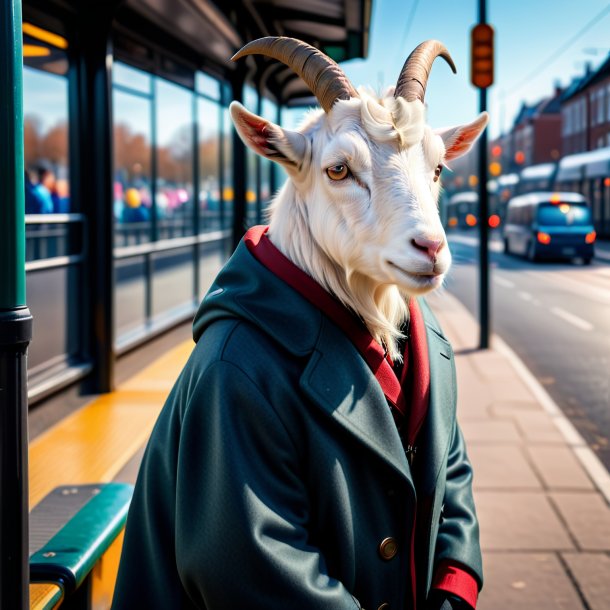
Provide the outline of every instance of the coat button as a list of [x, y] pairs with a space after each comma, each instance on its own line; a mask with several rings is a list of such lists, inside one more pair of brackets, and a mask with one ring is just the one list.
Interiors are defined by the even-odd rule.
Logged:
[[390, 560], [395, 557], [398, 551], [398, 544], [396, 540], [392, 537], [388, 537], [383, 540], [380, 544], [378, 549], [381, 557], [385, 560]]
[[390, 604], [386, 602], [387, 603], [382, 603], [378, 608], [378, 610], [389, 610], [390, 608]]

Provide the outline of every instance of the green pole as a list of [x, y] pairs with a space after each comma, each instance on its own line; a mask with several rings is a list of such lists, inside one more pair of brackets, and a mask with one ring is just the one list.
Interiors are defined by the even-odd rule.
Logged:
[[28, 528], [27, 393], [27, 348], [31, 338], [32, 318], [26, 305], [25, 292], [25, 234], [22, 81], [22, 33], [21, 0], [0, 0], [0, 304], [0, 581], [0, 610], [26, 610], [29, 606]]
[[0, 158], [2, 177], [0, 184], [0, 203], [3, 221], [0, 225], [0, 263], [2, 271], [2, 280], [0, 284], [0, 311], [25, 305], [25, 246], [24, 223], [24, 172], [23, 147], [22, 66], [21, 2], [17, 0], [2, 0], [2, 14], [0, 40], [1, 49], [0, 60], [2, 62], [0, 95], [2, 100], [0, 108]]

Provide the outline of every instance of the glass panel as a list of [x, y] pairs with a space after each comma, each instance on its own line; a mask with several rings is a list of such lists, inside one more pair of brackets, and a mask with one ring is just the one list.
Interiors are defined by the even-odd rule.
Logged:
[[257, 113], [258, 95], [256, 89], [250, 86], [245, 86], [243, 92], [243, 104], [250, 112]]
[[215, 100], [219, 101], [221, 97], [221, 93], [220, 82], [216, 79], [202, 72], [197, 72], [195, 78], [196, 88], [197, 92], [205, 95]]
[[[25, 193], [25, 214], [56, 213], [70, 212], [68, 113], [68, 81], [66, 77], [68, 63], [65, 51], [30, 35], [24, 35], [23, 103], [24, 117]], [[30, 26], [35, 34], [46, 32]], [[61, 37], [55, 37], [61, 41], [66, 42]]]
[[233, 124], [228, 109], [223, 109], [223, 207], [221, 211], [222, 215], [222, 225], [224, 229], [231, 229], [233, 221], [233, 204], [234, 200], [233, 179]]
[[115, 314], [115, 331], [114, 336], [119, 343], [121, 336], [129, 332], [143, 327], [145, 323], [146, 299], [146, 268], [144, 255], [127, 259], [115, 260], [115, 294], [114, 298]]
[[146, 262], [143, 255], [131, 258], [115, 260], [114, 265], [116, 287], [114, 293], [114, 336], [119, 343], [122, 335], [143, 327], [146, 321]]
[[199, 167], [199, 198], [200, 232], [220, 229], [220, 153], [219, 146], [221, 133], [220, 128], [220, 108], [217, 103], [201, 98], [198, 101]]
[[[257, 223], [257, 174], [259, 167], [258, 155], [252, 151], [248, 146], [246, 149], [246, 222], [247, 226], [251, 226]], [[257, 113], [258, 109], [258, 95], [255, 89], [247, 85], [244, 89], [244, 106], [253, 113]]]
[[114, 183], [114, 193], [113, 214], [115, 222], [115, 247], [121, 247], [150, 241], [151, 233], [151, 101], [115, 89], [113, 97], [114, 125], [113, 129]]
[[249, 227], [257, 223], [257, 187], [256, 183], [258, 167], [258, 155], [248, 148], [246, 150], [246, 222]]
[[129, 66], [120, 62], [113, 62], [112, 74], [113, 84], [120, 85], [133, 90], [148, 94], [151, 94], [151, 86], [152, 78], [148, 73]]
[[193, 138], [192, 93], [158, 78], [157, 83], [157, 120], [156, 124], [157, 168], [156, 209], [158, 221], [158, 239], [167, 239], [193, 234]]
[[167, 252], [160, 252], [153, 255], [153, 315], [158, 316], [170, 313], [174, 310], [193, 305], [194, 293], [194, 250], [191, 246]]
[[198, 296], [200, 301], [207, 292], [213, 281], [230, 254], [230, 239], [200, 244], [200, 254], [199, 277], [200, 294]]
[[76, 297], [73, 291], [68, 290], [69, 285], [78, 285], [77, 268], [61, 267], [59, 268], [31, 271], [27, 275], [27, 283], [28, 307], [36, 320], [35, 335], [28, 349], [28, 367], [30, 375], [34, 375], [55, 364], [64, 363], [69, 355], [78, 352], [77, 332], [78, 328], [78, 315], [76, 311]]

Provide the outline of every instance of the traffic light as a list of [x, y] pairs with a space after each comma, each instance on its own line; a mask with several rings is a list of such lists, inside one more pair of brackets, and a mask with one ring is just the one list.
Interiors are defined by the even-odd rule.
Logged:
[[477, 24], [471, 31], [471, 81], [474, 86], [480, 88], [487, 88], [493, 84], [494, 76], [494, 65], [493, 50], [494, 30], [489, 24]]

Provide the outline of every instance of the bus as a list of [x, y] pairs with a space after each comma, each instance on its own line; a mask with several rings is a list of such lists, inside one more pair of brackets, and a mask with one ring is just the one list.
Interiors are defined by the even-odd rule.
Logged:
[[478, 211], [478, 195], [476, 192], [468, 191], [455, 194], [450, 197], [446, 205], [445, 225], [447, 229], [466, 229], [475, 227], [477, 225]]
[[508, 254], [521, 254], [534, 261], [544, 258], [559, 258], [572, 259], [579, 258], [586, 264], [590, 263], [594, 255], [594, 244], [596, 237], [590, 209], [585, 198], [580, 193], [564, 192], [537, 192], [515, 197], [509, 201], [503, 232], [504, 251]]

